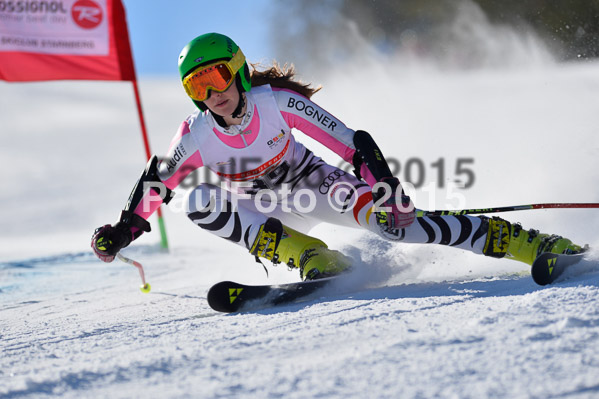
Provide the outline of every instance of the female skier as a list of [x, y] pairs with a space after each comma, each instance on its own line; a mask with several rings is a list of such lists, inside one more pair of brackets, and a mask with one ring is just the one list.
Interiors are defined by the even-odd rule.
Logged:
[[[162, 202], [168, 203], [173, 195], [172, 191], [191, 173], [204, 165], [216, 173], [223, 182], [236, 183], [236, 187], [201, 184], [188, 194], [186, 215], [201, 228], [244, 247], [254, 256], [299, 269], [302, 280], [315, 279], [339, 273], [350, 267], [350, 260], [338, 251], [330, 250], [324, 242], [305, 233], [322, 221], [344, 226], [365, 228], [391, 241], [411, 243], [431, 243], [451, 246], [497, 258], [505, 257], [531, 264], [537, 255], [543, 252], [566, 253], [578, 252], [582, 249], [565, 238], [522, 229], [520, 225], [498, 218], [463, 216], [417, 217], [411, 199], [403, 193], [399, 180], [393, 176], [380, 150], [367, 132], [351, 130], [340, 121], [311, 101], [310, 97], [318, 90], [295, 81], [293, 69], [282, 70], [275, 65], [267, 71], [250, 70], [241, 49], [228, 37], [214, 32], [194, 38], [179, 55], [179, 71], [185, 91], [199, 109], [184, 121], [173, 139], [166, 159], [159, 164], [156, 157], [152, 158], [132, 192], [118, 223], [97, 228], [92, 238], [92, 248], [102, 261], [111, 262], [117, 253], [151, 228], [147, 220]], [[355, 176], [326, 163], [297, 141], [292, 133], [293, 127], [323, 144], [355, 167]]]

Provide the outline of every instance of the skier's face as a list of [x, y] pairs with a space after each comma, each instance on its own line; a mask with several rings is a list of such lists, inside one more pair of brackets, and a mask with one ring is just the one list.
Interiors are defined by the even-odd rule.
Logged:
[[204, 101], [204, 104], [214, 113], [223, 117], [230, 116], [235, 110], [238, 104], [239, 100], [239, 93], [237, 89], [235, 84], [232, 84], [227, 90], [221, 93], [213, 91], [211, 91], [209, 98]]

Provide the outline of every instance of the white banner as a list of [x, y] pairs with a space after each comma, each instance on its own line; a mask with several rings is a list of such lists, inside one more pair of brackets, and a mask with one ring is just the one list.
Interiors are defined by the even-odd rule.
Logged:
[[102, 56], [108, 55], [109, 50], [108, 17], [107, 12], [107, 0], [59, 0], [55, 1], [33, 0], [0, 0], [0, 51], [7, 51], [48, 54]]

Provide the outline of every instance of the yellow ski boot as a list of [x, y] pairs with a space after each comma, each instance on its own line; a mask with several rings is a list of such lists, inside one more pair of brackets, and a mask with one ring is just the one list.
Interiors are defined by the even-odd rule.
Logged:
[[546, 252], [571, 254], [580, 252], [584, 249], [580, 245], [573, 244], [571, 240], [557, 235], [540, 234], [538, 230], [531, 229], [527, 231], [522, 229], [519, 223], [512, 225], [508, 222], [500, 218], [496, 217], [492, 219], [485, 218], [488, 222], [489, 226], [486, 243], [483, 251], [485, 255], [501, 258], [502, 257], [519, 261], [532, 265], [537, 256]]
[[331, 276], [341, 273], [350, 267], [351, 263], [350, 259], [338, 251], [329, 249], [325, 243], [318, 239], [301, 233], [283, 225], [278, 219], [269, 218], [260, 228], [256, 239], [250, 249], [250, 253], [259, 258], [264, 258], [270, 260], [275, 264], [283, 262], [290, 268], [299, 268], [302, 280], [312, 280]]
[[506, 257], [532, 265], [537, 256], [543, 253], [548, 252], [560, 254], [563, 253], [571, 254], [580, 252], [582, 247], [572, 243], [572, 241], [557, 235], [540, 234], [538, 230], [531, 229], [527, 231], [523, 230], [520, 224], [512, 225], [512, 231], [509, 246], [507, 252]]

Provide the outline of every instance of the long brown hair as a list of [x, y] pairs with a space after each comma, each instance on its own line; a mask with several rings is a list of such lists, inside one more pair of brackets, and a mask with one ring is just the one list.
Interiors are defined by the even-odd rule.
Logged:
[[282, 67], [275, 61], [271, 67], [263, 70], [258, 69], [261, 64], [251, 64], [252, 68], [251, 77], [251, 86], [254, 87], [269, 84], [273, 87], [289, 89], [294, 91], [308, 98], [320, 90], [321, 86], [315, 88], [309, 83], [304, 83], [295, 79], [295, 69], [293, 65], [284, 64]]

